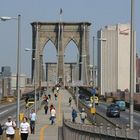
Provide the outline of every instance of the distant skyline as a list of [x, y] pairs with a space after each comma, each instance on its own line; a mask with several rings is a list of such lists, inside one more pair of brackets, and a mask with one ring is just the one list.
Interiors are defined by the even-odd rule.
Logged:
[[[1, 0], [0, 16], [17, 17], [19, 13], [21, 16], [21, 72], [30, 76], [31, 72], [31, 52], [25, 52], [24, 49], [27, 48], [32, 48], [32, 28], [30, 23], [35, 21], [46, 22], [58, 22], [59, 20], [60, 9], [62, 8], [62, 15], [61, 20], [65, 22], [79, 22], [86, 21], [92, 23], [91, 27], [90, 38], [90, 54], [92, 55], [93, 42], [92, 38], [97, 35], [97, 30], [107, 25], [114, 25], [120, 23], [130, 23], [130, 5], [131, 0], [119, 0], [115, 1], [111, 0], [72, 0], [68, 1], [64, 0], [37, 0], [39, 1], [31, 0], [26, 0], [22, 1], [16, 0], [8, 1], [10, 0]], [[17, 20], [11, 20], [4, 22], [0, 21], [0, 49], [1, 47], [0, 56], [0, 67], [5, 66], [10, 66], [12, 70], [12, 73], [16, 73], [16, 59], [17, 37]], [[137, 52], [140, 57], [140, 38], [139, 40], [140, 34], [140, 19], [139, 15], [140, 11], [140, 0], [135, 0], [135, 14], [134, 18], [135, 20], [136, 40]], [[49, 42], [46, 46], [44, 52], [44, 62], [52, 61], [56, 61], [56, 55], [52, 58], [52, 54], [56, 54], [56, 50], [54, 49], [53, 45]], [[77, 50], [75, 49], [75, 45], [72, 41], [68, 46], [65, 53], [66, 57], [66, 60], [72, 61], [76, 61], [77, 54]], [[93, 59], [91, 55], [91, 64]]]

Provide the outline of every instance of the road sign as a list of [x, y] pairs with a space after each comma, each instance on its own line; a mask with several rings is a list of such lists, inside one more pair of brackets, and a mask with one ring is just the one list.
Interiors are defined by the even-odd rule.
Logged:
[[96, 108], [92, 107], [90, 111], [91, 111], [92, 114], [95, 114], [96, 112]]

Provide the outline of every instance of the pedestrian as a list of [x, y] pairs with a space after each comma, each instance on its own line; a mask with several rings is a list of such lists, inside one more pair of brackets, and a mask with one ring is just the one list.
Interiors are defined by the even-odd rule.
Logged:
[[44, 106], [45, 114], [47, 114], [48, 110], [48, 104], [47, 102]]
[[55, 93], [54, 96], [55, 96], [55, 100], [57, 100], [57, 93]]
[[72, 112], [72, 121], [74, 124], [77, 116], [77, 113], [75, 109], [73, 107]]
[[80, 116], [82, 124], [86, 123], [85, 122], [86, 117], [87, 119], [87, 113], [86, 113], [84, 108], [82, 108], [82, 110], [80, 114]]
[[51, 94], [48, 94], [48, 97], [50, 101], [51, 99]]
[[59, 87], [57, 85], [56, 90], [58, 94], [59, 91]]
[[23, 120], [20, 124], [20, 130], [21, 136], [21, 140], [27, 140], [28, 138], [29, 132], [30, 134], [30, 125], [29, 125], [27, 117], [23, 117]]
[[69, 106], [71, 106], [72, 99], [73, 98], [69, 97]]
[[11, 116], [9, 116], [7, 122], [5, 123], [6, 131], [6, 136], [7, 140], [14, 140], [15, 132], [16, 125], [15, 121], [13, 121]]
[[55, 87], [52, 87], [52, 91], [54, 94]]
[[4, 139], [2, 137], [3, 133], [3, 129], [1, 123], [0, 126], [0, 140]]
[[51, 114], [50, 118], [51, 122], [51, 125], [55, 124], [56, 112], [55, 108], [53, 107], [51, 110], [50, 114]]
[[45, 104], [47, 102], [48, 104], [48, 96], [46, 94], [44, 97]]
[[36, 118], [36, 114], [34, 109], [33, 108], [30, 114], [30, 124], [31, 134], [34, 134], [35, 132], [35, 124]]
[[25, 99], [25, 102], [27, 105], [29, 97], [27, 96]]
[[53, 107], [54, 108], [53, 104], [51, 104], [50, 107], [50, 114]]

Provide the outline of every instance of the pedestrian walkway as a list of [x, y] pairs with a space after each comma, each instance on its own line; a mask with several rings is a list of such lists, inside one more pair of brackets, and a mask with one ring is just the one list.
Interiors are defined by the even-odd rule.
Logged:
[[[71, 115], [72, 107], [76, 109], [77, 111], [76, 106], [74, 100], [72, 100], [72, 103], [70, 107], [68, 102], [69, 98], [71, 95], [67, 90], [61, 89], [58, 94], [58, 98], [56, 101], [53, 93], [51, 93], [52, 97], [51, 101], [49, 103], [50, 106], [51, 102], [54, 106], [56, 110], [56, 118], [55, 125], [51, 125], [51, 123], [49, 119], [50, 117], [50, 110], [48, 110], [48, 114], [46, 115], [44, 110], [44, 106], [42, 106], [40, 110], [37, 113], [37, 119], [36, 123], [35, 134], [30, 134], [28, 140], [58, 140], [58, 133], [59, 129], [62, 125], [62, 120], [63, 112], [67, 113], [69, 114], [68, 118], [71, 119]], [[77, 119], [76, 117], [76, 122], [80, 123], [80, 116], [78, 115]]]

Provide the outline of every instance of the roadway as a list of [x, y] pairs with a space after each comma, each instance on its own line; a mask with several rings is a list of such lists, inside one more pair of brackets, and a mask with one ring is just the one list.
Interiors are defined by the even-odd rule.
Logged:
[[[112, 122], [119, 125], [120, 127], [125, 128], [127, 124], [128, 126], [129, 123], [129, 111], [127, 108], [125, 111], [121, 111], [120, 116], [119, 118], [114, 118], [108, 117], [106, 116], [106, 112], [107, 104], [105, 103], [100, 103], [97, 107], [96, 105], [97, 112], [102, 113], [103, 116]], [[140, 127], [140, 122], [139, 124], [140, 117], [140, 113], [138, 112], [134, 112], [134, 129], [139, 129]]]
[[[16, 113], [17, 105], [15, 101], [14, 103], [2, 104], [0, 106], [0, 123], [3, 124], [7, 121], [8, 116], [12, 116], [16, 122]], [[22, 112], [25, 108], [25, 103], [22, 99], [20, 102], [20, 111]]]
[[[56, 120], [56, 124], [52, 126], [50, 123], [49, 116], [50, 118], [50, 113], [48, 110], [48, 115], [45, 115], [43, 105], [41, 108], [37, 113], [37, 117], [36, 128], [35, 134], [30, 134], [29, 136], [29, 140], [33, 139], [36, 140], [58, 140], [58, 136], [60, 136], [59, 140], [61, 140], [61, 133], [62, 121], [63, 113], [68, 114], [66, 118], [71, 119], [71, 115], [72, 107], [76, 108], [76, 106], [74, 100], [72, 101], [72, 105], [70, 108], [69, 105], [68, 100], [71, 95], [67, 90], [60, 90], [59, 93], [58, 99], [56, 102], [52, 93], [52, 101], [51, 99], [50, 104], [53, 103], [56, 109], [57, 113]], [[120, 118], [110, 118], [106, 116], [106, 106], [108, 106], [104, 103], [100, 103], [97, 107], [97, 112], [102, 113], [103, 116], [112, 122], [116, 124], [118, 124], [123, 127], [126, 127], [126, 124], [129, 124], [129, 112], [128, 110], [124, 111], [121, 112]], [[0, 108], [0, 122], [4, 122], [7, 118], [6, 116], [11, 115], [13, 116], [13, 112], [15, 112], [14, 114], [16, 115], [16, 103], [13, 103], [9, 105], [1, 105]], [[134, 113], [134, 127], [135, 129], [140, 128], [139, 117], [140, 119], [140, 114], [138, 113]], [[21, 105], [21, 109], [25, 107], [25, 103], [22, 101]], [[77, 122], [80, 123], [80, 118], [78, 114]], [[85, 122], [89, 124], [89, 122], [87, 121]], [[51, 91], [50, 89], [49, 92]]]

